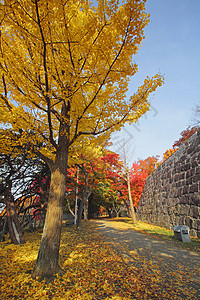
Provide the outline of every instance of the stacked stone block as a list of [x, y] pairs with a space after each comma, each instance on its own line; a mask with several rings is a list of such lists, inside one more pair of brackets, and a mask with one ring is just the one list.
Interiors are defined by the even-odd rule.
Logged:
[[200, 128], [188, 141], [181, 145], [179, 149], [153, 172], [147, 179], [139, 204], [137, 211], [137, 216], [141, 221], [171, 229], [176, 225], [187, 225], [190, 229], [190, 235], [196, 237], [200, 238]]

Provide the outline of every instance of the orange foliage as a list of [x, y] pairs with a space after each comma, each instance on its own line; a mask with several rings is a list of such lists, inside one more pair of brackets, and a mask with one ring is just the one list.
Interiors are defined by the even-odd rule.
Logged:
[[182, 131], [181, 134], [181, 138], [179, 138], [179, 140], [174, 142], [173, 147], [173, 149], [178, 148], [181, 144], [186, 142], [196, 131], [197, 133], [198, 127], [193, 127], [189, 129], [188, 127], [187, 129]]
[[163, 159], [162, 162], [163, 162], [169, 158], [174, 152], [176, 152], [177, 149], [168, 149], [170, 150], [166, 150], [163, 155]]

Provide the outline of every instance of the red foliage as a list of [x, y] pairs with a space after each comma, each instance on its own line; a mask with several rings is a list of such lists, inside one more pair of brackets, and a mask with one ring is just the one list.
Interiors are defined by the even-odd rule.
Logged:
[[173, 146], [173, 150], [174, 149], [178, 148], [181, 144], [186, 142], [196, 131], [197, 133], [198, 127], [193, 127], [189, 129], [188, 127], [187, 129], [182, 131], [181, 134], [181, 138], [179, 138], [179, 140], [174, 142]]
[[158, 160], [157, 158], [153, 156], [154, 157], [148, 157], [147, 159], [143, 160], [139, 160], [138, 162], [134, 163], [131, 169], [130, 175], [131, 193], [132, 193], [133, 205], [137, 208], [147, 177], [154, 171], [157, 166], [157, 162]]

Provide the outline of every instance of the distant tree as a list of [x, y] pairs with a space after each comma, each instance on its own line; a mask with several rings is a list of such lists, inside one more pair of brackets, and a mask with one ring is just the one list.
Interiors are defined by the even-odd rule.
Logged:
[[192, 126], [195, 127], [199, 127], [200, 125], [200, 103], [198, 106], [197, 104], [194, 110], [193, 111], [192, 125], [193, 124]]
[[173, 145], [173, 149], [179, 148], [181, 144], [186, 142], [196, 131], [197, 133], [198, 127], [199, 126], [197, 126], [190, 128], [189, 126], [187, 129], [182, 131], [181, 134], [181, 138], [180, 136], [179, 140], [175, 141]]
[[138, 164], [137, 171], [138, 172], [142, 171], [142, 170], [146, 172], [147, 172], [148, 176], [149, 175], [156, 169], [158, 161], [158, 157], [156, 156], [151, 156], [153, 157], [149, 157], [143, 160], [139, 160], [135, 163]]
[[147, 177], [155, 170], [157, 166], [158, 158], [154, 157], [148, 157], [148, 158], [144, 160], [140, 160], [135, 163], [133, 163], [133, 165], [130, 171], [130, 180], [131, 190], [133, 202], [134, 207], [137, 208], [146, 180]]

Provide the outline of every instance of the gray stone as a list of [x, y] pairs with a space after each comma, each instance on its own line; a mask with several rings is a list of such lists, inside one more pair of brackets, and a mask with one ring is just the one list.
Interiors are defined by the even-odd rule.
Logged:
[[189, 231], [189, 227], [187, 226], [180, 225], [176, 225], [173, 229], [174, 231], [174, 235], [175, 239], [180, 240], [184, 242], [191, 242]]
[[189, 227], [193, 236], [200, 236], [200, 167], [199, 163], [200, 159], [200, 128], [197, 134], [193, 135], [186, 143], [181, 145], [178, 150], [148, 177], [141, 198], [138, 208], [137, 213], [142, 219], [149, 223], [153, 222], [160, 226], [164, 226], [167, 228], [175, 224], [186, 225]]

